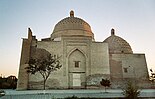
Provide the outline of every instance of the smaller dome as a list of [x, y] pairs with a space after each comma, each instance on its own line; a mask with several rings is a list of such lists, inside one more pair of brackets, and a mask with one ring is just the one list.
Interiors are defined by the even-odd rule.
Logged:
[[134, 52], [132, 50], [131, 47], [127, 41], [120, 37], [115, 35], [115, 31], [113, 28], [111, 31], [111, 36], [110, 36], [102, 42], [108, 43], [109, 49], [109, 53], [112, 54], [120, 54], [122, 53], [129, 54]]

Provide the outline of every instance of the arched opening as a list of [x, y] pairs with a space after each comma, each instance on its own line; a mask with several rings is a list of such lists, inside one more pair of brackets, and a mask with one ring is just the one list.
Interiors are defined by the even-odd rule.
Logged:
[[69, 82], [69, 88], [85, 88], [85, 80], [86, 64], [86, 58], [85, 56], [80, 50], [76, 49], [75, 50], [71, 52], [68, 58], [68, 66]]

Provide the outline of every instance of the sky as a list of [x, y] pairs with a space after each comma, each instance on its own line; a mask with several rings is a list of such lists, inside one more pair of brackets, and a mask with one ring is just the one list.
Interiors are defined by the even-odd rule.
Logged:
[[155, 12], [155, 0], [0, 0], [0, 74], [6, 77], [12, 75], [18, 76], [18, 72], [20, 60], [22, 43], [22, 38], [27, 38], [27, 31], [29, 26], [32, 30], [34, 36], [35, 34], [38, 40], [49, 37], [53, 30], [55, 25], [64, 18], [69, 16], [69, 12], [74, 9], [74, 16], [81, 18], [86, 21], [90, 25], [95, 37], [95, 40], [100, 42], [104, 41], [107, 37], [111, 35], [110, 32], [113, 27], [116, 32], [115, 34], [121, 37], [127, 41], [131, 46], [134, 53], [145, 53], [148, 69], [152, 68], [155, 72]]

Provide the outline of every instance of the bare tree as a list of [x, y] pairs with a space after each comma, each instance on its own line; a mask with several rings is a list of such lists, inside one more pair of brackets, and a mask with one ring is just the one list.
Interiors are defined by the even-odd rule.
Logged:
[[46, 90], [45, 89], [46, 82], [48, 78], [52, 72], [56, 71], [62, 67], [62, 65], [60, 63], [59, 58], [61, 58], [55, 55], [52, 56], [51, 54], [46, 57], [48, 58], [36, 59], [31, 58], [28, 63], [29, 65], [30, 66], [26, 67], [28, 73], [33, 74], [37, 73], [38, 72], [40, 73], [43, 78], [43, 84], [44, 88], [42, 89]]
[[155, 71], [154, 73], [152, 69], [150, 69], [151, 74], [150, 79], [150, 81], [155, 82]]

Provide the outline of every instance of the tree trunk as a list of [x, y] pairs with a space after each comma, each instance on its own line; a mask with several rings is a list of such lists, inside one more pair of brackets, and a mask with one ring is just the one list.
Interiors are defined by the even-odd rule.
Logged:
[[45, 91], [45, 89], [46, 79], [44, 79], [43, 87]]
[[106, 85], [105, 87], [105, 93], [106, 91]]

